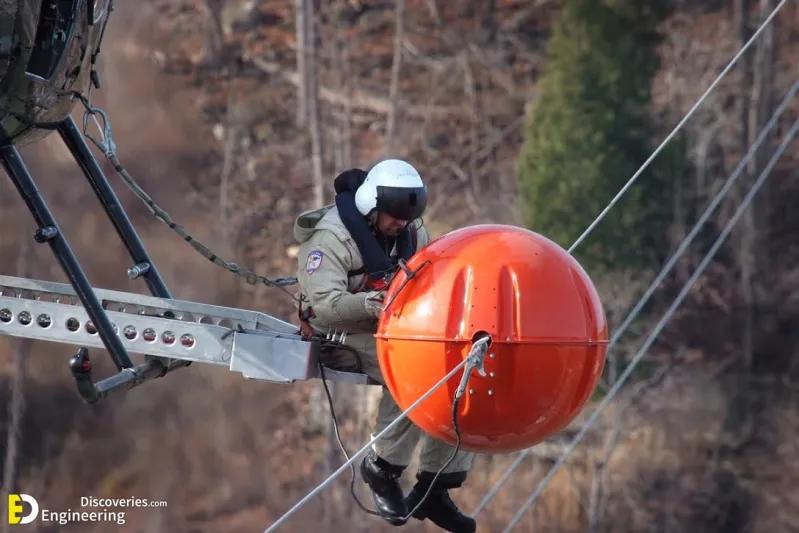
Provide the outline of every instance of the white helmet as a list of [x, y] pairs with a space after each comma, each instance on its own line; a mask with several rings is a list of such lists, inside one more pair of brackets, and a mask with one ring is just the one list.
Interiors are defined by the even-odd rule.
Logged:
[[405, 161], [394, 159], [388, 159], [378, 163], [369, 171], [364, 181], [358, 188], [355, 195], [355, 202], [359, 212], [365, 216], [375, 209], [399, 219], [409, 221], [420, 217], [425, 210], [427, 198], [427, 190], [417, 170]]

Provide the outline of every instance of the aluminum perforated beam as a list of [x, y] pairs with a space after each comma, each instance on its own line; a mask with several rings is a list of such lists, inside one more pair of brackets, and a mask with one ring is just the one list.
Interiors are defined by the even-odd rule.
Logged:
[[[249, 378], [285, 383], [318, 377], [318, 343], [306, 340], [296, 334], [297, 328], [291, 324], [259, 312], [108, 290], [94, 289], [126, 351], [135, 354], [145, 354], [224, 366]], [[66, 284], [5, 276], [0, 276], [0, 334], [104, 349], [103, 343], [71, 286]], [[356, 383], [368, 383], [365, 375], [327, 370], [326, 375], [331, 379]]]

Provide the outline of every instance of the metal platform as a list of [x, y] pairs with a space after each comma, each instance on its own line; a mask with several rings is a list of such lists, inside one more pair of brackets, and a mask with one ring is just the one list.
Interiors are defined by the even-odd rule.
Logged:
[[[93, 289], [127, 353], [145, 354], [177, 360], [214, 364], [242, 374], [247, 378], [286, 383], [319, 377], [319, 342], [306, 340], [297, 334], [296, 326], [260, 312], [109, 290]], [[96, 329], [71, 285], [6, 276], [0, 276], [0, 334], [105, 349]], [[326, 369], [324, 374], [328, 379], [363, 384], [371, 382], [366, 375]]]
[[[92, 287], [84, 270], [14, 144], [0, 144], [0, 162], [38, 225], [33, 240], [50, 248], [69, 281], [65, 284], [0, 276], [0, 334], [71, 344], [80, 347], [68, 363], [80, 394], [86, 402], [93, 403], [115, 392], [129, 389], [197, 362], [224, 366], [249, 378], [285, 383], [320, 377], [319, 357], [323, 342], [328, 350], [338, 339], [308, 340], [301, 337], [297, 327], [262, 313], [184, 301], [174, 300], [115, 193], [72, 118], [68, 116], [59, 123], [38, 126], [57, 130], [82, 171], [129, 254], [132, 264], [127, 270], [127, 277], [144, 281], [152, 296], [97, 289]], [[88, 347], [105, 349], [118, 372], [95, 383]], [[376, 384], [367, 375], [325, 369], [325, 378], [359, 384]], [[143, 354], [143, 362], [135, 365], [128, 354]]]

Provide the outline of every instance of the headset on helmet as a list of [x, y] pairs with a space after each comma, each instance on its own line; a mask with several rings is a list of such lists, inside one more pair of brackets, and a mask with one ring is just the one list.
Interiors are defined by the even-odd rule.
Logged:
[[399, 219], [409, 221], [420, 217], [425, 210], [427, 198], [427, 190], [417, 170], [405, 161], [392, 159], [379, 162], [368, 173], [364, 181], [358, 188], [355, 195], [355, 202], [359, 212], [365, 216], [375, 209]]

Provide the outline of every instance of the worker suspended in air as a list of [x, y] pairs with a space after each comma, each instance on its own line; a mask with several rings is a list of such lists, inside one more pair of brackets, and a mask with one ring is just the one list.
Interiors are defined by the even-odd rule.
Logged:
[[[407, 260], [430, 241], [421, 219], [426, 205], [427, 190], [416, 168], [403, 161], [391, 159], [376, 164], [368, 173], [355, 169], [341, 174], [336, 180], [336, 204], [303, 213], [296, 219], [294, 233], [300, 244], [298, 274], [302, 297], [301, 318], [306, 335], [324, 335], [331, 331], [346, 331], [342, 348], [322, 353], [322, 361], [332, 368], [362, 372], [383, 385], [384, 379], [379, 366], [374, 336], [390, 275], [395, 271], [399, 260]], [[476, 528], [474, 520], [460, 512], [447, 491], [462, 485], [472, 464], [473, 453], [461, 449], [452, 457], [453, 447], [424, 433], [409, 420], [405, 419], [376, 444], [360, 465], [361, 475], [371, 490], [376, 507], [386, 520], [395, 525], [404, 524], [410, 511], [420, 520], [427, 518], [448, 531], [474, 532]], [[381, 431], [401, 413], [388, 391], [384, 388], [373, 433]], [[418, 481], [405, 498], [398, 479], [409, 463], [418, 443], [420, 443]]]
[[[300, 328], [263, 313], [174, 300], [84, 138], [94, 144], [150, 212], [205, 258], [251, 283], [287, 290], [295, 279], [266, 277], [222, 258], [188, 233], [141, 188], [119, 162], [108, 114], [91, 104], [90, 89], [101, 87], [95, 66], [112, 1], [46, 2], [36, 11], [21, 1], [0, 3], [0, 18], [8, 37], [0, 63], [0, 161], [37, 222], [36, 242], [50, 245], [71, 285], [0, 275], [0, 334], [80, 345], [69, 365], [81, 395], [89, 404], [196, 362], [225, 366], [250, 378], [285, 383], [325, 376], [353, 383], [378, 383], [384, 386], [374, 431], [381, 434], [359, 467], [380, 515], [393, 525], [403, 525], [412, 516], [456, 532], [475, 532], [475, 520], [459, 511], [448, 492], [464, 483], [476, 452], [504, 452], [527, 448], [566, 426], [586, 403], [601, 373], [607, 341], [607, 325], [598, 295], [586, 273], [566, 251], [539, 234], [511, 226], [485, 225], [459, 229], [432, 242], [421, 220], [428, 192], [418, 172], [407, 162], [392, 159], [379, 162], [368, 173], [355, 168], [335, 178], [336, 204], [300, 214], [294, 228], [299, 242]], [[126, 276], [144, 279], [153, 297], [93, 288], [15, 145], [39, 139], [56, 129], [88, 179], [133, 261]], [[119, 372], [95, 383], [87, 347], [106, 348]], [[419, 446], [417, 481], [406, 497], [398, 481]], [[69, 115], [78, 100], [85, 108], [82, 131]], [[145, 355], [144, 362], [134, 366], [130, 353]], [[278, 527], [301, 503], [272, 525]], [[93, 123], [99, 135], [89, 134]]]

